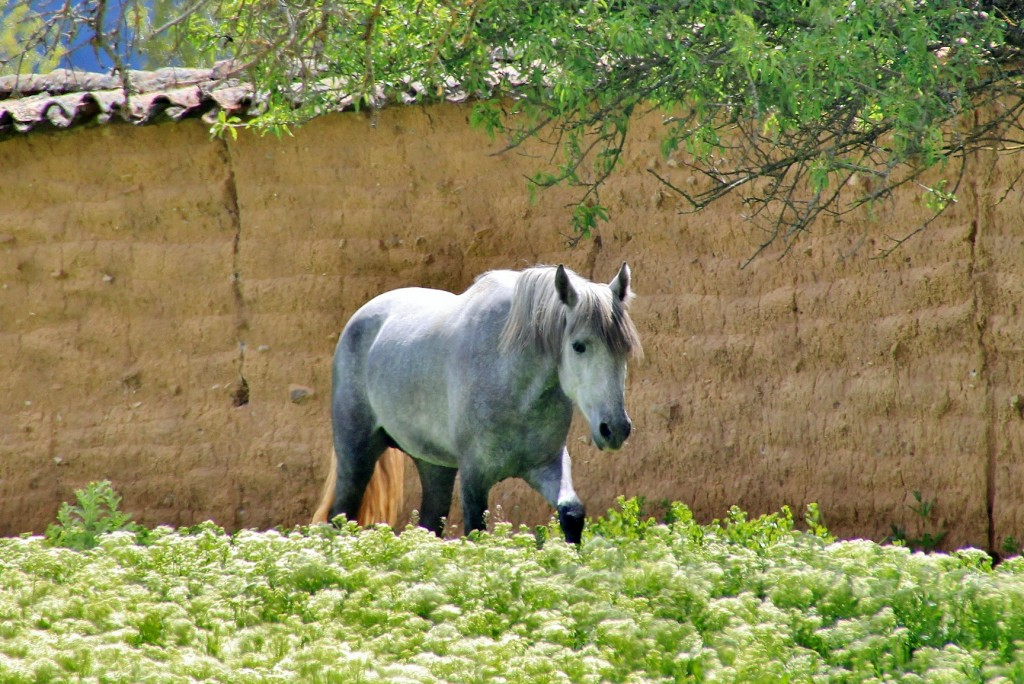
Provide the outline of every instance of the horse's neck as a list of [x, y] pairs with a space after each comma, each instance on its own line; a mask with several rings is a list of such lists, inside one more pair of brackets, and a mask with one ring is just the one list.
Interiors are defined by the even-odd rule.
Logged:
[[528, 351], [518, 354], [516, 366], [521, 379], [518, 383], [520, 409], [524, 412], [548, 403], [553, 408], [560, 406], [567, 407], [571, 410], [571, 402], [562, 390], [559, 382], [557, 362], [534, 351]]

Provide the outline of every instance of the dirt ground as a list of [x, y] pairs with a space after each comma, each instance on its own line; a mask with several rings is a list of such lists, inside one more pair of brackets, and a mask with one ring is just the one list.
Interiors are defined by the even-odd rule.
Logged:
[[[538, 146], [495, 155], [500, 144], [469, 128], [467, 107], [444, 105], [386, 109], [375, 123], [358, 113], [326, 116], [282, 140], [243, 135], [236, 141], [211, 140], [204, 125], [195, 121], [140, 127], [110, 124], [56, 133], [38, 132], [0, 142], [0, 473], [0, 535], [42, 531], [77, 486], [109, 478], [138, 522], [187, 526], [210, 518], [227, 528], [289, 526], [307, 521], [316, 504], [329, 458], [328, 394], [331, 353], [341, 327], [359, 305], [381, 291], [412, 284], [460, 291], [483, 270], [562, 262], [593, 279], [609, 280], [622, 260], [631, 265], [638, 297], [632, 311], [645, 343], [645, 359], [630, 368], [627, 397], [636, 432], [620, 453], [595, 451], [578, 419], [569, 440], [578, 492], [592, 514], [604, 512], [619, 495], [645, 497], [653, 511], [667, 501], [684, 501], [703, 521], [722, 516], [734, 503], [756, 514], [818, 501], [830, 529], [843, 536], [882, 539], [897, 524], [911, 536], [944, 530], [947, 546], [998, 547], [1006, 536], [1024, 537], [1024, 417], [1024, 337], [1019, 310], [1024, 292], [1024, 233], [1021, 229], [1020, 156], [974, 158], [955, 207], [891, 256], [876, 258], [889, 241], [912, 231], [926, 214], [912, 191], [845, 222], [820, 224], [787, 254], [775, 247], [742, 268], [764, 237], [735, 201], [692, 215], [647, 172], [652, 168], [682, 187], [702, 182], [659, 153], [656, 117], [637, 121], [622, 171], [602, 194], [612, 217], [593, 239], [566, 246], [571, 188], [542, 192], [532, 204], [523, 176], [537, 169], [547, 151]], [[513, 523], [545, 523], [552, 511], [520, 482], [496, 487], [491, 506]], [[414, 468], [408, 468], [405, 514], [418, 504]], [[912, 512], [915, 491], [935, 506], [927, 519]]]

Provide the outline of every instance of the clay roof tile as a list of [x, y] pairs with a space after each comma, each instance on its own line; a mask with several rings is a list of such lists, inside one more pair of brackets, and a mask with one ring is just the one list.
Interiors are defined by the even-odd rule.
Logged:
[[[241, 80], [237, 62], [222, 61], [207, 69], [169, 67], [150, 71], [130, 71], [124, 80], [117, 75], [58, 69], [46, 74], [0, 76], [0, 139], [46, 126], [61, 129], [88, 123], [104, 124], [116, 119], [143, 124], [169, 119], [175, 121], [195, 117], [213, 123], [221, 110], [229, 115], [243, 117], [258, 114], [262, 105], [252, 85]], [[457, 80], [448, 78], [441, 92], [436, 92], [417, 81], [377, 86], [372, 96], [375, 106], [383, 106], [391, 102], [409, 104], [439, 97], [454, 103], [465, 101], [473, 96]], [[505, 88], [513, 90], [524, 81], [513, 66], [503, 65], [497, 57], [488, 85], [495, 90]], [[353, 96], [339, 95], [335, 107], [339, 110], [352, 108], [355, 104]], [[326, 80], [318, 87], [339, 87]], [[127, 81], [129, 97], [124, 96]]]
[[129, 96], [125, 97], [124, 82], [115, 75], [60, 69], [44, 74], [0, 76], [0, 135], [25, 133], [44, 125], [62, 129], [89, 122], [104, 124], [116, 118], [139, 124], [150, 123], [165, 118], [175, 120], [206, 115], [210, 110], [223, 109], [234, 115], [247, 115], [255, 100], [252, 87], [233, 78], [236, 70], [231, 62], [222, 62], [209, 69], [162, 68], [155, 71], [131, 71], [128, 78]]

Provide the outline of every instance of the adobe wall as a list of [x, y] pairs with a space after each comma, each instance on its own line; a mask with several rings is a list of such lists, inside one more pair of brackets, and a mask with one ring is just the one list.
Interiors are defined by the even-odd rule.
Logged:
[[[602, 195], [613, 216], [597, 239], [566, 247], [569, 192], [546, 191], [531, 205], [522, 176], [536, 169], [540, 147], [493, 156], [499, 146], [467, 126], [468, 108], [447, 105], [384, 109], [374, 127], [364, 114], [340, 114], [315, 121], [282, 140], [243, 135], [236, 141], [211, 141], [205, 126], [194, 121], [137, 128], [111, 125], [16, 137], [0, 144], [0, 535], [42, 531], [77, 486], [108, 477], [139, 522], [183, 525], [211, 519], [229, 528], [287, 526], [307, 521], [320, 493], [329, 451], [329, 371], [334, 342], [347, 317], [376, 292], [411, 284], [462, 290], [484, 269], [562, 262], [595, 279], [608, 280], [623, 259], [630, 263], [638, 296], [632, 312], [644, 338], [646, 359], [630, 368], [627, 402], [637, 430], [623, 451], [605, 455], [587, 444], [578, 424], [569, 439], [577, 488], [592, 514], [602, 513], [620, 495], [684, 501], [704, 520], [722, 516], [733, 503], [755, 514], [819, 501], [830, 529], [841, 535], [882, 539], [896, 523], [913, 535], [926, 530], [910, 507], [914, 490], [937, 502], [928, 529], [948, 532], [946, 546], [997, 547], [1008, 534], [1024, 539], [1024, 334], [1019, 311], [1024, 293], [1024, 243], [1019, 182], [1024, 156], [974, 158], [956, 206], [888, 259], [875, 258], [888, 237], [909, 233], [924, 215], [911, 192], [842, 225], [820, 224], [784, 258], [776, 247], [740, 269], [763, 237], [731, 201], [689, 216], [646, 170], [653, 165], [679, 185], [699, 182], [658, 156], [656, 120], [639, 121], [623, 167]], [[505, 483], [491, 497], [505, 519], [532, 524], [546, 521], [552, 512], [521, 483]], [[416, 505], [414, 469], [408, 468], [406, 512]], [[304, 402], [291, 400], [294, 385], [313, 390]]]

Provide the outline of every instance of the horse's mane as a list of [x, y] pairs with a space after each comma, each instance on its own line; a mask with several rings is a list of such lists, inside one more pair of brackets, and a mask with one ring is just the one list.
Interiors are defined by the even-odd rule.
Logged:
[[[631, 291], [623, 302], [606, 287], [593, 283], [566, 269], [573, 287], [578, 295], [578, 302], [570, 309], [562, 304], [555, 286], [555, 267], [538, 266], [515, 273], [516, 277], [511, 306], [501, 337], [502, 347], [507, 350], [524, 350], [530, 348], [552, 356], [559, 355], [565, 335], [575, 335], [577, 331], [586, 327], [593, 331], [614, 353], [639, 357], [642, 352], [638, 333], [628, 314], [628, 304], [632, 297]], [[493, 274], [489, 273], [478, 278], [478, 285], [485, 285], [483, 281]]]

